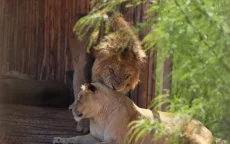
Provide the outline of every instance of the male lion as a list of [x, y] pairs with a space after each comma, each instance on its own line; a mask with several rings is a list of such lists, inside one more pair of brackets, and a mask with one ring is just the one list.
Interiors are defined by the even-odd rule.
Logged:
[[[80, 90], [80, 86], [81, 82], [95, 82], [99, 81], [103, 83], [113, 89], [123, 93], [127, 93], [127, 92], [135, 87], [139, 81], [139, 75], [145, 59], [146, 55], [140, 44], [140, 42], [136, 36], [132, 31], [129, 25], [123, 18], [120, 14], [115, 14], [109, 18], [109, 21], [113, 31], [105, 36], [100, 43], [95, 42], [93, 45], [94, 49], [89, 53], [86, 53], [86, 48], [90, 42], [89, 38], [92, 34], [93, 26], [90, 27], [87, 33], [83, 36], [81, 41], [74, 33], [71, 33], [70, 40], [70, 49], [72, 54], [75, 71], [74, 76], [74, 83], [75, 95], [77, 95]], [[94, 38], [97, 39], [98, 35]]]
[[[139, 76], [146, 57], [144, 50], [142, 49], [139, 41], [135, 34], [132, 31], [130, 27], [120, 14], [115, 14], [109, 18], [109, 21], [111, 26], [112, 32], [108, 34], [104, 37], [100, 43], [97, 43], [97, 36], [95, 36], [95, 43], [93, 44], [94, 48], [90, 53], [86, 53], [86, 49], [90, 41], [90, 36], [92, 35], [93, 27], [88, 28], [87, 26], [88, 32], [82, 37], [82, 41], [74, 34], [76, 33], [71, 32], [70, 40], [69, 44], [72, 55], [74, 67], [74, 73], [73, 82], [74, 94], [76, 97], [80, 90], [80, 84], [87, 82], [87, 83], [94, 82], [101, 82], [113, 89], [120, 92], [125, 93], [135, 88], [139, 81]], [[87, 126], [85, 127], [79, 122], [77, 129], [78, 131], [82, 131], [82, 129], [85, 133], [88, 131]], [[81, 17], [79, 16], [77, 20]]]
[[[90, 118], [90, 134], [82, 136], [78, 136], [71, 138], [54, 138], [53, 143], [56, 144], [87, 144], [104, 143], [119, 144], [123, 144], [129, 130], [128, 125], [132, 120], [137, 120], [141, 117], [147, 120], [150, 120], [154, 122], [158, 120], [158, 118], [156, 118], [151, 110], [145, 109], [140, 108], [133, 103], [133, 101], [128, 98], [123, 94], [119, 92], [115, 91], [108, 87], [100, 83], [93, 83], [91, 84], [85, 84], [82, 89], [75, 101], [70, 108], [72, 111], [75, 120], [79, 121], [83, 118]], [[198, 121], [192, 118], [187, 115], [179, 114], [181, 115], [172, 114], [164, 112], [158, 112], [160, 121], [167, 132], [171, 134], [181, 131], [183, 137], [190, 139], [190, 143], [201, 144], [211, 144], [213, 137], [211, 132], [202, 124]], [[150, 133], [149, 135], [145, 137], [143, 144], [150, 144], [154, 133]], [[153, 143], [159, 144], [168, 143], [167, 135], [158, 140]]]

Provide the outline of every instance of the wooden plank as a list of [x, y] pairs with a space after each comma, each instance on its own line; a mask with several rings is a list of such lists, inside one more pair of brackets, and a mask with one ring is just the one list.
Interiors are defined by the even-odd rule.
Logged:
[[[68, 54], [69, 50], [68, 43], [69, 27], [70, 24], [68, 23], [69, 24], [64, 23], [69, 21], [68, 5], [68, 4], [66, 1], [63, 5], [62, 12], [63, 16], [62, 17], [62, 25], [64, 33], [63, 37], [64, 53], [63, 51], [64, 55], [64, 69], [65, 71], [68, 70], [69, 66], [68, 68], [69, 59]], [[67, 81], [67, 77], [66, 76], [64, 80], [65, 82]]]
[[[71, 113], [66, 109], [62, 109], [46, 108], [26, 106], [14, 105], [6, 105], [0, 104], [0, 127], [1, 131], [7, 132], [8, 136], [12, 139], [17, 139], [22, 141], [26, 144], [30, 144], [51, 143], [54, 136], [55, 137], [70, 137], [82, 134], [76, 132], [75, 128], [76, 124]], [[2, 137], [1, 132], [0, 137]], [[8, 144], [13, 144], [12, 142]]]
[[63, 61], [61, 61], [61, 57], [64, 57], [64, 55], [65, 54], [61, 53], [61, 15], [62, 17], [61, 12], [61, 0], [57, 0], [59, 1], [56, 1], [55, 18], [56, 22], [55, 21], [56, 26], [56, 30], [55, 31], [57, 34], [57, 38], [56, 38], [58, 42], [56, 46], [57, 51], [56, 54], [56, 64], [55, 62], [57, 69], [56, 67], [56, 72], [55, 76], [56, 75], [55, 79], [63, 81], [64, 71], [61, 69], [63, 69], [63, 65], [64, 65]]
[[16, 5], [15, 7], [15, 3], [17, 3], [17, 2], [10, 0], [8, 2], [8, 9], [9, 7], [8, 15], [9, 13], [8, 22], [8, 29], [9, 27], [8, 32], [9, 35], [8, 40], [8, 50], [7, 48], [8, 56], [7, 54], [8, 67], [7, 69], [13, 70], [15, 69], [14, 58], [14, 49], [13, 44], [15, 43], [14, 38], [14, 25], [15, 11], [11, 9], [15, 9]]
[[22, 64], [20, 63], [21, 61], [17, 59], [17, 55], [19, 55], [18, 39], [19, 21], [18, 22], [19, 14], [19, 0], [16, 0], [14, 4], [15, 5], [14, 18], [14, 23], [13, 28], [14, 26], [13, 35], [14, 40], [13, 47], [13, 53], [11, 54], [13, 58], [13, 64], [12, 64], [14, 68], [14, 70], [16, 70], [20, 71], [20, 67], [18, 67]]
[[[148, 70], [148, 66], [147, 64], [145, 70], [142, 71], [140, 78], [140, 86], [138, 98], [138, 106], [143, 108], [147, 108], [148, 98], [148, 83], [149, 75]], [[147, 61], [148, 63], [148, 59], [147, 57]]]
[[25, 43], [23, 50], [23, 56], [24, 54], [23, 61], [24, 67], [23, 72], [28, 72], [28, 66], [30, 62], [27, 61], [28, 57], [28, 53], [29, 49], [28, 47], [29, 39], [29, 27], [28, 29], [29, 25], [29, 14], [30, 16], [29, 11], [29, 1], [27, 0], [25, 0], [25, 9], [24, 13], [25, 19], [25, 25], [24, 29], [25, 27], [24, 33], [25, 31], [24, 36], [24, 43], [25, 41], [24, 45]]
[[[67, 21], [65, 29], [66, 33], [66, 42], [65, 40], [66, 44], [65, 55], [66, 62], [65, 66], [66, 64], [65, 70], [69, 70], [73, 69], [72, 63], [72, 59], [71, 52], [69, 48], [69, 35], [72, 30], [72, 21], [75, 15], [76, 14], [71, 12], [73, 11], [67, 8], [72, 6], [69, 5], [71, 5], [70, 1], [69, 3], [66, 3], [67, 12], [65, 13], [67, 14], [66, 17]], [[83, 1], [80, 1], [78, 0], [78, 4], [82, 2]], [[69, 82], [67, 81], [68, 79], [66, 78], [66, 82]], [[78, 10], [80, 10], [79, 8]], [[75, 7], [76, 9], [76, 6]]]
[[28, 74], [32, 76], [33, 77], [37, 76], [36, 75], [36, 71], [37, 67], [36, 58], [35, 52], [37, 48], [36, 47], [36, 38], [35, 40], [36, 32], [37, 25], [36, 20], [36, 0], [30, 0], [30, 14], [31, 12], [30, 17], [31, 15], [30, 22], [30, 33], [31, 41], [29, 47], [30, 48], [29, 57], [31, 64], [30, 62], [29, 70]]
[[3, 73], [7, 73], [6, 72], [8, 68], [7, 65], [8, 63], [7, 59], [8, 55], [8, 39], [9, 35], [8, 31], [9, 29], [8, 24], [8, 20], [9, 14], [8, 13], [9, 9], [8, 11], [9, 7], [8, 9], [9, 6], [8, 1], [5, 1], [4, 9], [3, 24], [4, 22], [3, 27], [3, 31], [4, 35], [3, 40], [4, 41], [3, 44], [3, 63], [2, 67], [3, 69]]
[[152, 88], [153, 82], [152, 84], [153, 70], [153, 56], [150, 52], [149, 59], [149, 65], [148, 63], [149, 67], [148, 71], [149, 75], [148, 82], [148, 88], [147, 97], [148, 105], [149, 103], [152, 99]]
[[55, 1], [57, 0], [49, 0], [50, 4], [49, 2], [49, 11], [50, 15], [49, 20], [50, 25], [49, 23], [50, 29], [49, 28], [50, 40], [50, 47], [48, 48], [50, 53], [49, 52], [48, 59], [50, 59], [49, 67], [50, 71], [50, 72], [46, 74], [49, 75], [49, 79], [54, 79], [54, 75], [55, 61], [55, 50], [54, 52], [56, 43], [55, 40], [56, 34], [54, 34], [55, 30], [55, 4], [56, 6]]
[[39, 24], [40, 26], [39, 19], [39, 9], [40, 4], [39, 1], [41, 0], [34, 0], [34, 13], [35, 11], [34, 20], [35, 25], [34, 30], [34, 42], [33, 51], [34, 59], [33, 63], [34, 63], [33, 71], [32, 73], [34, 78], [37, 78], [38, 76], [38, 70], [40, 67], [39, 68], [39, 63], [38, 59], [39, 55], [38, 56], [39, 52], [39, 40], [38, 42], [39, 36]]
[[44, 37], [45, 31], [45, 21], [44, 23], [45, 17], [45, 0], [38, 0], [39, 4], [39, 21], [38, 19], [39, 23], [38, 28], [39, 29], [37, 42], [38, 42], [38, 62], [37, 67], [38, 65], [37, 72], [37, 79], [42, 79], [43, 65], [43, 60], [45, 56], [45, 35]]
[[[150, 52], [146, 52], [148, 53], [145, 55], [149, 56], [146, 58], [146, 65], [144, 69], [141, 74], [140, 79], [140, 92], [138, 96], [138, 103], [140, 107], [147, 108], [148, 106], [149, 101], [148, 96], [148, 91], [149, 87], [151, 84], [150, 82], [149, 84], [149, 79], [151, 79], [152, 75], [151, 70], [149, 73], [149, 69], [153, 68], [149, 65], [150, 59]], [[142, 4], [141, 4], [138, 9], [138, 13], [136, 13], [137, 20], [141, 22], [143, 22], [145, 19], [144, 15], [144, 10], [145, 6]], [[145, 28], [144, 33], [139, 34], [140, 36], [141, 41], [148, 32], [148, 29], [146, 29]]]
[[[0, 73], [5, 73], [11, 69], [13, 69], [30, 74], [37, 79], [51, 79], [60, 80], [69, 83], [69, 81], [66, 77], [65, 72], [72, 69], [72, 63], [71, 54], [68, 48], [68, 36], [72, 19], [77, 13], [88, 13], [90, 6], [90, 0], [46, 0], [0, 0], [0, 31], [1, 29], [0, 38]], [[138, 106], [146, 107], [147, 103], [154, 97], [153, 93], [155, 86], [152, 80], [152, 74], [155, 69], [154, 64], [147, 64], [146, 71], [143, 72], [141, 76], [142, 78], [138, 88], [130, 94], [135, 102], [142, 103]], [[122, 4], [122, 8], [126, 18], [131, 22], [137, 23], [144, 15], [143, 13], [144, 9], [139, 6], [135, 8], [126, 8]]]
[[[2, 66], [4, 61], [3, 58], [2, 54], [3, 56], [3, 47], [4, 43], [3, 45], [4, 39], [4, 34], [3, 30], [4, 20], [3, 22], [4, 18], [4, 10], [5, 0], [0, 0], [0, 31], [1, 29], [0, 38], [0, 65]], [[1, 66], [0, 69], [0, 74], [3, 74], [3, 70]]]
[[20, 70], [21, 72], [25, 72], [25, 61], [24, 63], [25, 55], [25, 42], [26, 26], [26, 22], [25, 22], [26, 20], [21, 17], [25, 17], [26, 9], [25, 0], [21, 0], [18, 6], [19, 8], [19, 17], [17, 18], [19, 22], [18, 21], [19, 25], [18, 37], [17, 42], [18, 40], [18, 46], [17, 48], [19, 52], [17, 55], [17, 59], [20, 60]]
[[49, 9], [48, 2], [50, 1], [44, 0], [44, 28], [43, 26], [44, 30], [44, 52], [42, 62], [40, 74], [40, 78], [38, 79], [47, 79], [46, 73], [48, 73], [48, 71], [46, 65], [49, 62], [47, 58], [48, 53], [49, 49], [48, 51], [49, 43], [49, 34], [48, 36], [49, 30], [49, 23], [48, 25], [49, 19]]
[[156, 95], [156, 76], [157, 62], [157, 51], [154, 51], [152, 59], [153, 59], [153, 63], [151, 64], [152, 66], [152, 77], [153, 75], [152, 80], [152, 89], [151, 87], [152, 91], [152, 95], [151, 100], [155, 99]]
[[[161, 66], [160, 84], [160, 95], [167, 94], [167, 92], [168, 90], [170, 95], [171, 92], [171, 88], [172, 78], [171, 74], [173, 66], [172, 59], [173, 58], [168, 58], [164, 60], [163, 59]], [[162, 111], [166, 111], [166, 106], [167, 108], [168, 103], [164, 103], [161, 108], [160, 110]], [[163, 100], [164, 99], [160, 100], [163, 101]]]

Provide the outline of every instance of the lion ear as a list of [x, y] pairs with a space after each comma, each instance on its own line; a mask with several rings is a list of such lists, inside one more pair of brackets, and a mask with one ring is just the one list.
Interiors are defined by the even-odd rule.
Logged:
[[147, 56], [145, 52], [142, 48], [136, 48], [138, 49], [134, 49], [134, 52], [137, 58], [142, 59], [148, 58], [147, 57]]
[[84, 84], [87, 90], [92, 91], [90, 92], [95, 92], [97, 88], [93, 85], [89, 83], [90, 84]]

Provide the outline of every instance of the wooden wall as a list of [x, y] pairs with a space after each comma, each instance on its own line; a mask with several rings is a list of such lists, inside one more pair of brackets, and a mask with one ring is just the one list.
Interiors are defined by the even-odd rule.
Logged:
[[89, 9], [87, 4], [87, 0], [39, 0], [0, 0], [0, 69], [0, 73], [3, 74], [10, 70], [15, 70], [29, 74], [38, 79], [54, 79], [63, 81], [65, 77], [65, 71], [71, 69], [71, 58], [68, 46], [68, 41], [67, 37], [69, 30], [70, 22], [77, 12], [86, 13]]
[[[72, 70], [72, 66], [71, 55], [68, 46], [68, 33], [70, 28], [70, 24], [72, 19], [76, 13], [87, 13], [89, 10], [89, 0], [0, 0], [0, 74], [4, 74], [8, 71], [15, 70], [26, 73], [37, 79], [45, 79], [58, 80], [68, 82], [65, 73], [68, 70]], [[133, 100], [141, 107], [146, 107], [149, 101], [154, 97], [155, 89], [155, 82], [152, 78], [152, 76], [155, 72], [155, 67], [154, 63], [155, 57], [149, 57], [146, 67], [141, 76], [141, 81], [139, 86], [131, 94]], [[131, 22], [143, 21], [143, 15], [144, 7], [142, 6], [137, 8], [124, 10], [126, 18]]]

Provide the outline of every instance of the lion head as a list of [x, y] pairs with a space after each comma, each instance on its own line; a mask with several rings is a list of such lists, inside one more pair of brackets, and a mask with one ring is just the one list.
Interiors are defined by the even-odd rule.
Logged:
[[84, 84], [81, 89], [82, 89], [75, 98], [75, 99], [74, 103], [68, 108], [73, 111], [72, 112], [75, 120], [78, 121], [79, 121], [84, 118], [90, 118], [96, 116], [103, 108], [103, 101], [104, 101], [109, 98], [108, 97], [106, 94], [106, 91], [111, 90], [109, 89], [104, 85], [100, 83], [93, 83], [91, 84]]
[[103, 83], [109, 87], [117, 91], [124, 93], [128, 92], [130, 90], [135, 88], [139, 81], [139, 76], [146, 56], [144, 51], [141, 47], [139, 43], [139, 41], [131, 41], [133, 40], [128, 38], [131, 37], [126, 33], [121, 31], [117, 31], [119, 32], [112, 33], [106, 36], [104, 40], [97, 46], [95, 51], [96, 59], [93, 66], [92, 71], [92, 78], [93, 82], [97, 82], [98, 81]]
[[[86, 30], [84, 28], [85, 35], [82, 35], [82, 41], [78, 36], [73, 33], [71, 28], [69, 46], [72, 54], [73, 62], [75, 70], [74, 79], [74, 92], [76, 96], [79, 91], [80, 86], [77, 86], [84, 81], [89, 82], [101, 82], [113, 89], [120, 92], [125, 93], [135, 88], [139, 81], [139, 76], [144, 63], [144, 60], [146, 56], [144, 51], [141, 46], [140, 42], [137, 36], [132, 29], [131, 26], [124, 18], [120, 13], [115, 13], [111, 12], [108, 17], [109, 18], [108, 22], [110, 28], [104, 33], [99, 31], [95, 32], [96, 25], [87, 25]], [[90, 52], [93, 52], [86, 56], [84, 55], [85, 49], [90, 47], [90, 48], [94, 47], [95, 49]], [[82, 69], [81, 65], [85, 65], [83, 70]], [[92, 69], [92, 72], [86, 71]], [[80, 16], [79, 17], [75, 20], [79, 20]], [[83, 71], [85, 75], [83, 76]], [[92, 37], [92, 39], [88, 38]]]

